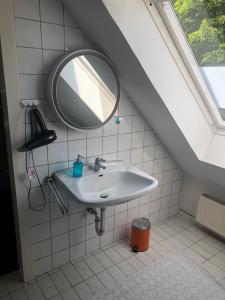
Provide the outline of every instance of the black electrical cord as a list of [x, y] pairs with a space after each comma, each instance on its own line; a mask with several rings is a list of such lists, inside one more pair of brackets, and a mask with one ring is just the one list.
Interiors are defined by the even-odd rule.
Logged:
[[[25, 153], [25, 162], [26, 172], [29, 179], [29, 183], [28, 196], [27, 194], [29, 208], [34, 211], [38, 212], [43, 211], [46, 205], [46, 199], [42, 185], [39, 177], [35, 166], [33, 154], [33, 150], [31, 150], [31, 155], [33, 167], [37, 177], [39, 185], [40, 185], [41, 191], [44, 199], [41, 208], [37, 208], [33, 206], [32, 205], [30, 200], [31, 188], [31, 180], [29, 176], [28, 168], [27, 155], [27, 150]], [[33, 137], [33, 117], [32, 110], [33, 108], [28, 106], [25, 111], [24, 122], [25, 120], [25, 144], [27, 141], [27, 113], [28, 109], [30, 109], [31, 115], [31, 121], [30, 119], [31, 125], [31, 129], [32, 139]]]

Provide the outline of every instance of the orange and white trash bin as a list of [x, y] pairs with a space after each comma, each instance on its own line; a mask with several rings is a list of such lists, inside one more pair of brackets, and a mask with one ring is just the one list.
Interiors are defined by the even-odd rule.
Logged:
[[151, 224], [149, 219], [145, 218], [137, 218], [132, 221], [131, 236], [131, 248], [133, 252], [143, 252], [147, 250], [148, 250], [149, 246], [150, 232]]

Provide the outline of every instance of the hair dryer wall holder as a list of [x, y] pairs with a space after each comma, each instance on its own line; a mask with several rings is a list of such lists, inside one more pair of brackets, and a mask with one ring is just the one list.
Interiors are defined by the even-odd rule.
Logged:
[[39, 106], [40, 104], [40, 100], [30, 99], [32, 100], [21, 100], [20, 103], [22, 107], [26, 107]]

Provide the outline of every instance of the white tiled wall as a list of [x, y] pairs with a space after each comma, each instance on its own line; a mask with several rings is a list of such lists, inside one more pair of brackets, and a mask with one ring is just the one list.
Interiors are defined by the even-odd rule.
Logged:
[[[118, 111], [122, 121], [118, 126], [113, 119], [102, 128], [86, 133], [73, 131], [57, 121], [53, 114], [49, 110], [45, 94], [45, 85], [48, 73], [52, 65], [65, 52], [91, 46], [85, 35], [62, 4], [61, 0], [14, 0], [15, 25], [20, 83], [20, 99], [40, 99], [41, 103], [40, 108], [46, 120], [48, 128], [56, 130], [58, 138], [55, 143], [34, 150], [34, 159], [37, 171], [41, 179], [56, 170], [70, 166], [79, 152], [90, 161], [97, 155], [109, 160], [121, 159], [134, 165], [157, 178], [160, 184], [152, 193], [128, 203], [114, 207], [106, 208], [106, 232], [101, 238], [96, 235], [94, 228], [94, 218], [86, 213], [85, 208], [72, 201], [65, 193], [65, 198], [69, 208], [69, 215], [62, 217], [55, 201], [45, 186], [44, 189], [48, 203], [43, 211], [39, 212], [30, 211], [30, 223], [32, 242], [34, 274], [38, 275], [84, 255], [91, 251], [96, 250], [124, 237], [129, 233], [130, 223], [135, 217], [142, 216], [149, 217], [153, 223], [163, 220], [177, 213], [180, 195], [182, 174], [179, 169], [153, 131], [123, 91]], [[38, 208], [43, 198], [35, 176], [32, 181], [31, 202]], [[24, 126], [22, 119], [19, 125]]]

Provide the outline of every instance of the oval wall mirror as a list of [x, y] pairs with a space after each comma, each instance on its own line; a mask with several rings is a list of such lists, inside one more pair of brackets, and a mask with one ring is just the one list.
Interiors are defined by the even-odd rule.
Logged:
[[85, 49], [70, 53], [62, 57], [53, 67], [49, 75], [48, 80], [47, 89], [48, 101], [60, 120], [70, 127], [77, 130], [89, 130], [98, 128], [104, 125], [114, 114], [117, 108], [119, 102], [120, 92], [119, 79], [111, 62], [106, 56], [97, 51]]

